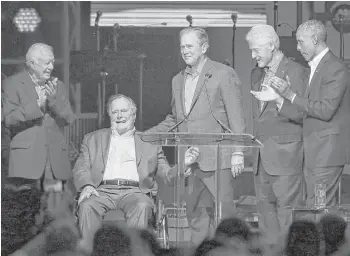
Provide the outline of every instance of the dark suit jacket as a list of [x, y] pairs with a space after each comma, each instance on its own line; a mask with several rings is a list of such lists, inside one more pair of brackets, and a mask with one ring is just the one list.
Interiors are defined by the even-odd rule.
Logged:
[[38, 96], [34, 84], [26, 70], [5, 80], [3, 85], [4, 93], [4, 117], [6, 126], [10, 127], [12, 139], [10, 145], [9, 177], [18, 177], [32, 179], [39, 179], [43, 174], [48, 155], [55, 177], [60, 180], [66, 180], [72, 176], [68, 155], [68, 149], [64, 134], [64, 126], [74, 121], [75, 117], [74, 113], [72, 112], [65, 86], [62, 82], [58, 81], [57, 88], [56, 98], [52, 105], [47, 108], [46, 115], [41, 111], [37, 103]]
[[[184, 102], [184, 88], [185, 80], [184, 71], [177, 74], [172, 81], [172, 99], [171, 103], [172, 109], [172, 113], [166, 117], [166, 119], [156, 126], [148, 130], [148, 132], [166, 132], [178, 122], [186, 118], [186, 119], [178, 128], [178, 132], [199, 133], [222, 133], [223, 129], [213, 117], [214, 116], [235, 133], [245, 133], [245, 123], [243, 111], [241, 84], [236, 72], [230, 67], [212, 60], [208, 58], [200, 74], [193, 99], [192, 104], [193, 108], [189, 115], [186, 117]], [[198, 161], [200, 169], [204, 171], [212, 171], [217, 169], [216, 152], [216, 148], [199, 146], [200, 156]], [[231, 168], [231, 156], [233, 150], [241, 150], [243, 149], [222, 148], [221, 161], [221, 168]], [[210, 102], [208, 101], [209, 96]]]
[[[253, 171], [257, 174], [259, 154], [263, 165], [266, 172], [272, 175], [293, 175], [302, 172], [303, 158], [302, 133], [302, 128], [300, 124], [278, 114], [276, 103], [272, 102], [265, 103], [261, 112], [260, 109], [260, 103], [254, 96], [252, 100], [253, 124], [253, 133], [264, 145], [262, 149], [257, 148], [253, 149]], [[302, 94], [305, 90], [305, 79], [307, 79], [307, 69], [287, 57], [283, 57], [277, 70], [275, 76], [286, 79], [287, 74], [290, 79], [292, 90]], [[252, 84], [252, 90], [259, 91], [265, 75], [264, 70], [258, 67], [253, 69], [251, 78]]]
[[[84, 185], [91, 185], [97, 188], [103, 179], [109, 151], [111, 133], [111, 129], [104, 128], [85, 135], [81, 147], [81, 151], [73, 169], [74, 181], [77, 190], [79, 193]], [[163, 153], [161, 146], [154, 145], [149, 143], [143, 142], [139, 136], [135, 133], [135, 145], [137, 168], [139, 176], [139, 187], [145, 194], [155, 189], [156, 182], [155, 179], [157, 174], [159, 178], [163, 178], [165, 182], [170, 182], [176, 171], [176, 165], [172, 169], [169, 165]]]
[[350, 128], [350, 79], [349, 70], [342, 61], [329, 51], [322, 59], [318, 65], [310, 83], [304, 94], [297, 93], [293, 103], [286, 100], [279, 114], [303, 123], [303, 131], [305, 158], [305, 165], [310, 168], [336, 166], [343, 165], [349, 162]]

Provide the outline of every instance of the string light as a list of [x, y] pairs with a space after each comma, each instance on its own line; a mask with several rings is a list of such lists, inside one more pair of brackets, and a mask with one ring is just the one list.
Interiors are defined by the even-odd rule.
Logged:
[[19, 32], [23, 33], [34, 32], [37, 27], [41, 21], [41, 19], [37, 12], [34, 8], [20, 8], [14, 18], [14, 22]]

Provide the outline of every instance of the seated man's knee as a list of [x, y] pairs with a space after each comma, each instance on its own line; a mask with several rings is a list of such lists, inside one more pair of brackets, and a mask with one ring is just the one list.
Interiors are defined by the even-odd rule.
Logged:
[[141, 211], [151, 211], [153, 207], [153, 204], [151, 202], [145, 201], [139, 201], [138, 203], [137, 201], [136, 207]]
[[77, 207], [79, 215], [80, 214], [84, 212], [85, 212], [93, 210], [98, 211], [98, 204], [96, 203], [95, 196], [91, 196], [90, 198], [84, 199]]

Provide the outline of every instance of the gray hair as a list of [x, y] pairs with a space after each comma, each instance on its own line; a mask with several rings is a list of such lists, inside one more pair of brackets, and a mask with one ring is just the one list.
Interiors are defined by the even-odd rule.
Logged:
[[135, 103], [131, 98], [126, 96], [122, 94], [114, 94], [109, 97], [107, 104], [107, 111], [109, 114], [111, 106], [114, 101], [120, 99], [124, 98], [125, 99], [129, 102], [131, 110], [132, 110], [133, 114], [136, 114], [137, 110], [137, 107]]
[[299, 32], [306, 32], [311, 34], [312, 35], [316, 35], [318, 39], [324, 42], [326, 42], [327, 38], [327, 33], [326, 29], [324, 25], [321, 21], [317, 20], [308, 20], [300, 25], [297, 30], [297, 34]]
[[272, 26], [268, 25], [257, 25], [252, 27], [246, 35], [246, 40], [248, 43], [261, 41], [266, 44], [271, 43], [273, 44], [276, 50], [278, 50], [280, 46], [280, 40], [275, 30]]
[[199, 45], [201, 46], [206, 43], [207, 43], [209, 47], [209, 39], [208, 34], [204, 28], [196, 27], [189, 27], [181, 30], [179, 34], [180, 38], [181, 39], [183, 35], [191, 33], [195, 33], [198, 39]]
[[39, 53], [42, 55], [44, 55], [49, 51], [53, 52], [53, 47], [49, 45], [42, 43], [36, 43], [32, 45], [31, 45], [26, 54], [26, 65], [29, 66], [31, 61], [36, 60], [37, 60], [38, 56], [38, 52]]

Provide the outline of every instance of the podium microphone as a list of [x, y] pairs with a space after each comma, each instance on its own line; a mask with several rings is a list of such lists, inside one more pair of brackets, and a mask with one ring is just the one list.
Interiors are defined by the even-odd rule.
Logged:
[[187, 15], [186, 18], [186, 19], [189, 23], [189, 27], [192, 27], [192, 21], [193, 23], [192, 16], [191, 15]]
[[231, 18], [233, 22], [234, 25], [236, 25], [237, 19], [237, 15], [238, 14], [234, 13], [231, 15]]
[[177, 123], [169, 129], [168, 128], [167, 132], [172, 132], [187, 119], [185, 118], [183, 119]]
[[98, 27], [98, 24], [100, 19], [102, 15], [102, 12], [101, 11], [97, 11], [96, 14], [95, 23], [95, 27]]

